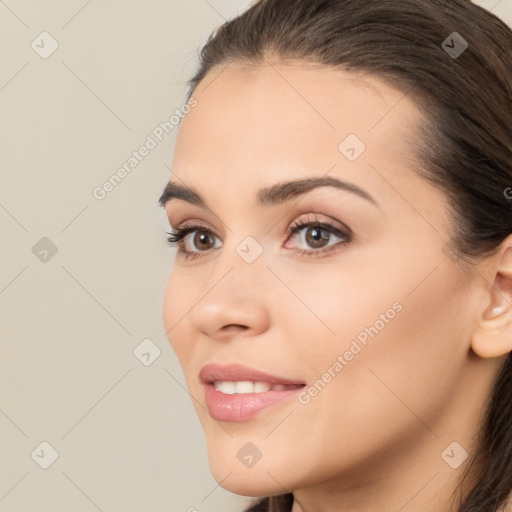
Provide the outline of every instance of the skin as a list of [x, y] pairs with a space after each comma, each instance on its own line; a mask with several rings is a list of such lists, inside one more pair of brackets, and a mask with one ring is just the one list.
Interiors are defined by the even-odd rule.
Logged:
[[[187, 249], [202, 253], [193, 261], [178, 252], [165, 289], [163, 321], [182, 368], [207, 441], [209, 462], [213, 476], [225, 489], [248, 497], [294, 492], [293, 512], [449, 511], [449, 498], [469, 461], [454, 469], [440, 456], [454, 440], [471, 456], [476, 448], [474, 439], [491, 382], [512, 347], [512, 235], [494, 256], [469, 269], [442, 250], [451, 236], [446, 195], [416, 175], [409, 138], [423, 118], [410, 99], [377, 78], [295, 62], [268, 61], [258, 66], [231, 65], [210, 72], [193, 94], [199, 104], [183, 119], [175, 147], [172, 180], [196, 188], [215, 214], [181, 200], [172, 200], [164, 206], [171, 225], [176, 228], [190, 220], [214, 231], [211, 250], [193, 244], [193, 234], [188, 237]], [[403, 307], [322, 390], [305, 405], [293, 399], [262, 411], [255, 419], [241, 422], [217, 422], [209, 416], [198, 373], [206, 363], [240, 363], [312, 386], [350, 347], [356, 337], [396, 303]], [[257, 207], [256, 190], [279, 182], [327, 174], [354, 183], [372, 195], [377, 205], [347, 191], [323, 187], [279, 205]], [[345, 223], [353, 232], [353, 241], [347, 245], [332, 233], [324, 246], [339, 244], [333, 252], [311, 258], [300, 254], [299, 250], [322, 251], [307, 240], [308, 227], [286, 239], [286, 227], [298, 219]], [[337, 148], [350, 132], [365, 142], [366, 150], [352, 163]], [[264, 252], [250, 265], [235, 250], [248, 234], [257, 240]], [[250, 469], [240, 462], [236, 454], [248, 441], [257, 446], [263, 457]], [[493, 318], [492, 310], [498, 306], [504, 310]]]

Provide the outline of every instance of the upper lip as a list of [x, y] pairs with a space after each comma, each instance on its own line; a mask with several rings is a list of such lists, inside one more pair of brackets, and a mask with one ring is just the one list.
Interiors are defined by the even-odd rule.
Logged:
[[210, 384], [216, 381], [242, 381], [265, 382], [272, 384], [295, 385], [302, 385], [306, 383], [300, 381], [287, 379], [273, 375], [239, 364], [222, 365], [210, 363], [204, 366], [201, 370], [199, 376], [200, 380], [206, 384]]

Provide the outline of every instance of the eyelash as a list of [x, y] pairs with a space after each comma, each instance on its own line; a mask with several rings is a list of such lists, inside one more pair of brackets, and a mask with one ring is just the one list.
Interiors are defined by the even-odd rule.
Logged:
[[[324, 229], [329, 233], [338, 236], [342, 241], [319, 250], [298, 250], [300, 256], [316, 257], [320, 257], [335, 250], [340, 245], [348, 245], [352, 240], [352, 236], [349, 229], [347, 234], [329, 222], [309, 221], [298, 220], [291, 224], [286, 233], [286, 240], [298, 232], [307, 227], [318, 227]], [[213, 231], [200, 225], [188, 224], [184, 224], [181, 228], [177, 228], [172, 232], [166, 232], [168, 245], [172, 247], [176, 245], [179, 246], [179, 251], [185, 255], [185, 259], [194, 259], [201, 256], [208, 251], [187, 251], [183, 249], [184, 244], [183, 241], [188, 234], [195, 231], [200, 231], [210, 236], [216, 237]]]

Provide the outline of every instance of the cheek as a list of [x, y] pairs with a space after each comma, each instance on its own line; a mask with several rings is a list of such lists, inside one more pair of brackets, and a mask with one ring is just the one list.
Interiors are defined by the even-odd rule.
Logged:
[[177, 300], [175, 289], [175, 287], [172, 270], [168, 278], [164, 293], [163, 304], [163, 320], [165, 329], [168, 337], [172, 337], [172, 327], [176, 322], [178, 318], [176, 311]]
[[[380, 409], [372, 398], [376, 396], [375, 387], [383, 389], [378, 395], [382, 401], [381, 392], [388, 393], [392, 400], [399, 402], [391, 390], [410, 400], [433, 404], [431, 398], [435, 394], [439, 404], [446, 400], [455, 383], [458, 369], [462, 369], [467, 353], [466, 335], [460, 326], [464, 323], [462, 306], [465, 302], [465, 290], [457, 281], [452, 268], [441, 260], [433, 263], [426, 262], [419, 269], [417, 264], [403, 265], [383, 260], [380, 265], [367, 266], [367, 272], [353, 271], [353, 266], [339, 267], [339, 271], [329, 266], [320, 266], [310, 279], [297, 280], [292, 284], [296, 297], [290, 296], [280, 311], [279, 320], [292, 335], [296, 352], [304, 363], [303, 376], [308, 382], [329, 381], [325, 387], [330, 388], [318, 402], [335, 400], [331, 392], [338, 398], [344, 395], [350, 403], [357, 396], [358, 407], [367, 402], [369, 415]], [[328, 370], [344, 377], [329, 379]], [[430, 390], [427, 397], [424, 392], [426, 388]]]
[[394, 321], [372, 341], [359, 360], [359, 373], [351, 373], [351, 367], [347, 368], [349, 388], [347, 395], [354, 399], [346, 403], [351, 417], [359, 419], [361, 426], [366, 426], [366, 443], [372, 443], [376, 425], [379, 425], [377, 438], [394, 439], [397, 443], [411, 442], [423, 436], [434, 444], [440, 440], [434, 433], [443, 431], [438, 426], [450, 413], [451, 406], [463, 380], [466, 352], [459, 338], [460, 334], [453, 326], [453, 318], [458, 306], [447, 298], [434, 300], [419, 293], [404, 302], [404, 309]]
[[163, 322], [166, 334], [182, 366], [186, 367], [193, 350], [193, 340], [190, 332], [189, 323], [187, 316], [190, 312], [190, 308], [194, 304], [193, 289], [192, 283], [186, 283], [172, 270], [165, 288], [163, 303]]
[[363, 349], [370, 344], [370, 340], [381, 338], [391, 324], [401, 322], [405, 299], [396, 280], [361, 272], [350, 264], [318, 266], [307, 279], [292, 279], [287, 276], [283, 279], [289, 282], [294, 294], [288, 293], [286, 299], [280, 302], [281, 306], [277, 323], [287, 323], [286, 329], [296, 332], [294, 346], [316, 377], [318, 373], [326, 363], [326, 356], [333, 362], [339, 354], [342, 355], [351, 348], [355, 339]]

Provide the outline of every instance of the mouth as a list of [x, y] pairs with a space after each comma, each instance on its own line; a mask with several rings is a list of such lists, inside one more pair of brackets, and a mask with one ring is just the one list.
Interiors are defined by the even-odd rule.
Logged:
[[200, 371], [200, 376], [205, 392], [206, 405], [211, 417], [219, 421], [237, 422], [250, 420], [259, 414], [262, 410], [286, 401], [293, 396], [307, 384], [302, 382], [280, 377], [238, 364], [223, 366], [215, 364], [208, 364]]
[[277, 384], [273, 384], [263, 381], [258, 381], [256, 382], [248, 380], [249, 381], [215, 381], [207, 383], [212, 384], [216, 390], [226, 394], [240, 394], [261, 393], [265, 393], [271, 391], [281, 391], [291, 389], [297, 389], [303, 387], [305, 384], [295, 384], [291, 385]]
[[[200, 380], [205, 384], [210, 384], [219, 383], [223, 386], [227, 383], [235, 383], [235, 392], [254, 392], [248, 383], [259, 384], [258, 389], [269, 390], [263, 388], [263, 384], [268, 384], [271, 386], [297, 386], [306, 385], [303, 381], [280, 377], [260, 370], [239, 364], [222, 365], [210, 363], [204, 366], [201, 370], [199, 376]], [[225, 387], [227, 393], [234, 393], [229, 391], [231, 384], [227, 384]], [[240, 391], [236, 391], [237, 387], [237, 383]], [[244, 391], [248, 389], [252, 391]]]

